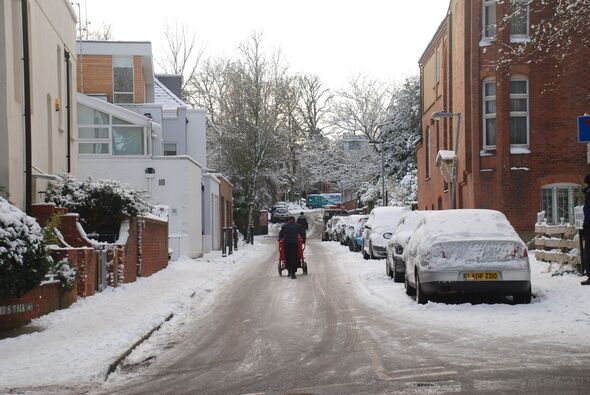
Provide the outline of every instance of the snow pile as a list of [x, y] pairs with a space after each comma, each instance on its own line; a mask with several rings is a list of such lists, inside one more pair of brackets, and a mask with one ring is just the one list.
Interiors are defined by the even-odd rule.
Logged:
[[47, 255], [41, 229], [35, 219], [29, 216], [0, 196], [0, 297], [8, 297], [21, 296], [40, 283], [43, 279], [51, 260]]
[[109, 288], [93, 296], [80, 299], [68, 309], [59, 310], [34, 320], [31, 325], [42, 331], [0, 341], [0, 393], [10, 392], [9, 389], [47, 385], [60, 385], [64, 386], [83, 385], [94, 386], [104, 380], [109, 365], [131, 346], [172, 313], [178, 317], [196, 314], [192, 309], [214, 300], [214, 291], [228, 279], [236, 278], [235, 271], [248, 269], [249, 264], [256, 262], [271, 253], [274, 244], [257, 243], [256, 247], [243, 245], [232, 255], [222, 258], [220, 251], [212, 252], [199, 259], [182, 258], [169, 264], [167, 268], [149, 277], [140, 278], [134, 283], [124, 284], [117, 288]]

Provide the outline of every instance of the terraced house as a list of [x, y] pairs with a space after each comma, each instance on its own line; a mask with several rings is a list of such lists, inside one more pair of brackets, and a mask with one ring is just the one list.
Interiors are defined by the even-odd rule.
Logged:
[[[533, 229], [537, 213], [544, 209], [548, 223], [573, 222], [573, 208], [578, 202], [579, 185], [590, 170], [587, 158], [587, 146], [577, 141], [577, 118], [590, 110], [590, 85], [588, 55], [571, 47], [568, 56], [558, 60], [550, 53], [533, 61], [527, 55], [526, 45], [533, 41], [534, 27], [554, 16], [556, 2], [476, 0], [472, 1], [451, 0], [448, 12], [420, 59], [422, 115], [422, 138], [418, 145], [419, 209], [488, 208], [503, 211], [518, 231], [527, 231]], [[458, 159], [454, 206], [452, 202], [454, 158]]]

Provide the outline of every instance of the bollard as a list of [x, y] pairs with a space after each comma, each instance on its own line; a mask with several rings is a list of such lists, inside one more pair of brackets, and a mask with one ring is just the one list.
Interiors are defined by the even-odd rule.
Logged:
[[222, 231], [222, 257], [226, 257], [227, 256], [226, 249], [227, 242], [226, 241], [226, 228], [224, 227]]
[[236, 226], [234, 224], [233, 231], [233, 236], [234, 250], [237, 251], [238, 251], [238, 230]]
[[250, 244], [254, 245], [254, 227], [255, 226], [251, 225], [250, 230]]
[[233, 247], [232, 238], [231, 236], [234, 228], [230, 227], [227, 229], [227, 235], [226, 240], [229, 248], [228, 253], [229, 255], [233, 254]]

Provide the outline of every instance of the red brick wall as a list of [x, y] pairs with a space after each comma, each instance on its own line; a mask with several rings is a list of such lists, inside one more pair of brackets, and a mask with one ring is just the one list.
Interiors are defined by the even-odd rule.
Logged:
[[149, 276], [167, 267], [168, 263], [168, 222], [161, 221], [147, 218], [140, 218], [135, 221], [142, 221], [144, 225], [143, 232], [143, 240], [141, 248], [142, 262], [141, 264], [142, 270], [141, 276], [145, 277]]
[[[461, 131], [461, 142], [459, 150], [459, 208], [491, 208], [504, 212], [517, 230], [530, 230], [534, 225], [536, 214], [540, 209], [540, 187], [557, 182], [580, 183], [584, 175], [590, 172], [590, 167], [586, 162], [586, 146], [577, 142], [576, 118], [590, 109], [590, 80], [586, 76], [590, 66], [584, 51], [569, 59], [568, 67], [548, 60], [542, 63], [518, 64], [498, 70], [493, 67], [499, 51], [509, 40], [509, 30], [499, 30], [497, 43], [484, 47], [479, 46], [481, 30], [481, 1], [466, 2], [453, 0], [451, 4], [452, 48], [449, 59], [443, 60], [443, 64], [451, 64], [452, 69], [450, 86], [454, 87], [449, 105], [442, 102], [445, 110], [462, 113], [464, 122]], [[518, 74], [527, 76], [529, 81], [529, 138], [530, 154], [511, 154], [509, 138], [509, 78]], [[496, 77], [497, 135], [496, 150], [490, 152], [492, 156], [479, 156], [482, 145], [482, 80], [487, 77]], [[431, 161], [431, 181], [424, 181], [424, 144], [418, 149], [419, 209], [436, 207], [441, 194], [440, 170]], [[434, 108], [423, 114], [423, 129], [431, 125], [431, 132], [436, 129], [430, 120], [431, 112], [439, 110]], [[529, 24], [535, 24], [542, 15], [531, 11]], [[442, 208], [450, 208], [450, 201], [442, 194]], [[498, 17], [504, 14], [506, 4], [498, 4]], [[434, 152], [436, 132], [432, 132], [431, 146]], [[513, 168], [528, 167], [529, 171], [513, 170]], [[448, 132], [454, 133], [455, 125]]]
[[[76, 301], [76, 289], [69, 291], [64, 291], [59, 283], [52, 283], [39, 286], [29, 292], [21, 298], [7, 299], [0, 299], [0, 330], [7, 330], [21, 326], [33, 319], [56, 310], [68, 307]], [[9, 314], [1, 313], [6, 308], [14, 309], [14, 306], [21, 306], [23, 305], [32, 307], [30, 311]]]

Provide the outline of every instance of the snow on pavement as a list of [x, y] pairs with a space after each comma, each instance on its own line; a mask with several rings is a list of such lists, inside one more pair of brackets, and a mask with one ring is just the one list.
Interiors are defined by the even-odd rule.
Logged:
[[406, 295], [403, 283], [396, 283], [385, 274], [385, 260], [363, 260], [361, 253], [353, 253], [336, 242], [323, 243], [333, 252], [334, 259], [341, 263], [341, 269], [350, 275], [356, 289], [367, 302], [389, 316], [398, 316], [406, 321], [417, 322], [417, 326], [443, 326], [478, 333], [492, 337], [503, 337], [534, 336], [544, 341], [573, 344], [588, 344], [590, 337], [588, 326], [590, 322], [590, 310], [587, 303], [590, 298], [590, 286], [585, 287], [580, 285], [581, 276], [573, 274], [553, 275], [549, 270], [549, 264], [537, 261], [531, 252], [531, 279], [534, 298], [530, 305], [513, 305], [506, 303], [490, 303], [473, 304], [469, 303], [451, 304], [430, 302], [425, 305], [418, 305], [414, 299]]
[[170, 264], [167, 268], [153, 275], [117, 288], [109, 288], [88, 298], [81, 298], [68, 309], [60, 310], [34, 320], [31, 324], [43, 331], [0, 340], [0, 391], [17, 387], [84, 385], [103, 381], [111, 363], [149, 331], [158, 325], [171, 313], [181, 313], [189, 303], [200, 302], [204, 304], [211, 301], [212, 292], [236, 271], [268, 255], [270, 245], [258, 243], [253, 246], [243, 246], [231, 256], [222, 258], [220, 250], [210, 253], [199, 259], [182, 258]]

